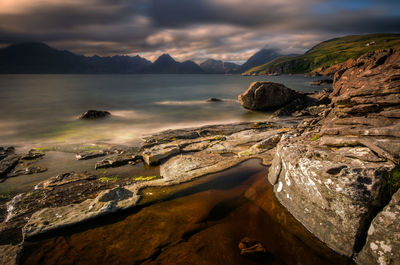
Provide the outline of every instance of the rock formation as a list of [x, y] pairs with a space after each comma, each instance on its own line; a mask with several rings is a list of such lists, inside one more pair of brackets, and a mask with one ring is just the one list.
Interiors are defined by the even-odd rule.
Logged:
[[[367, 232], [374, 217], [390, 200], [390, 186], [398, 186], [398, 180], [393, 180], [393, 173], [399, 164], [400, 146], [400, 49], [388, 49], [366, 54], [335, 73], [334, 90], [330, 96], [332, 103], [315, 118], [305, 120], [298, 126], [297, 131], [286, 135], [279, 144], [267, 179], [274, 185], [274, 192], [281, 203], [310, 231], [334, 250], [349, 257], [356, 255], [364, 245]], [[392, 242], [393, 249], [384, 253], [385, 260], [391, 260], [396, 257], [394, 246], [398, 246], [399, 227], [395, 225], [389, 226], [382, 225], [383, 220], [395, 214], [399, 207], [397, 199], [397, 206], [387, 207], [389, 214], [381, 213], [373, 220], [381, 230], [367, 240], [373, 240], [372, 251], [378, 250], [377, 242]], [[367, 264], [390, 264], [379, 262], [382, 255], [365, 251], [372, 246], [365, 246], [359, 261], [361, 265], [371, 255], [377, 259]]]
[[238, 98], [243, 107], [248, 109], [255, 110], [267, 110], [276, 109], [298, 98], [304, 97], [303, 95], [281, 84], [272, 82], [253, 82], [246, 91], [242, 94], [238, 96]]

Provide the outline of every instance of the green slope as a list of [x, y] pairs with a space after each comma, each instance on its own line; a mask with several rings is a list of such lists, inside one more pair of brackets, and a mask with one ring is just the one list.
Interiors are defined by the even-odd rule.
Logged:
[[[279, 57], [274, 60], [263, 65], [258, 66], [247, 71], [246, 73], [256, 73], [261, 74], [277, 72], [282, 73], [307, 73], [318, 67], [325, 67], [340, 63], [352, 58], [356, 58], [367, 52], [392, 47], [400, 46], [400, 34], [369, 34], [367, 35], [355, 35], [332, 39], [321, 43], [315, 46], [304, 54], [299, 56], [290, 57], [286, 56]], [[375, 45], [366, 46], [366, 44], [371, 42], [375, 41]]]

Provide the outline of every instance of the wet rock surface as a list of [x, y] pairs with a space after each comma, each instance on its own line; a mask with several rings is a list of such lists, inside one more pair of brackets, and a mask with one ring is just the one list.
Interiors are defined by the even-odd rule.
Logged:
[[[331, 102], [317, 117], [303, 120], [295, 132], [285, 135], [280, 142], [268, 176], [269, 180], [274, 186], [275, 193], [280, 202], [309, 230], [334, 250], [349, 257], [354, 255], [361, 250], [369, 227], [373, 218], [388, 202], [390, 195], [387, 188], [390, 172], [399, 164], [400, 144], [400, 137], [398, 133], [400, 124], [397, 113], [400, 106], [400, 71], [400, 49], [388, 49], [364, 55], [351, 64], [336, 72], [333, 92], [329, 96]], [[389, 234], [394, 232], [388, 226], [385, 231]]]

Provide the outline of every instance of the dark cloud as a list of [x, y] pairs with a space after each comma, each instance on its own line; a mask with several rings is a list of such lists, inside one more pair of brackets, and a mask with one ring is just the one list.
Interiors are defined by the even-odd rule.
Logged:
[[67, 2], [63, 0], [15, 0], [0, 2], [0, 44], [33, 40], [46, 42], [59, 48], [71, 50], [80, 53], [109, 55], [119, 53], [126, 54], [141, 53], [152, 58], [164, 52], [169, 52], [179, 59], [194, 59], [201, 60], [209, 57], [220, 59], [240, 61], [256, 50], [265, 46], [276, 48], [288, 53], [304, 51], [324, 39], [350, 34], [381, 32], [400, 32], [400, 1], [390, 0], [305, 0], [301, 1], [291, 0], [118, 0], [71, 0]]

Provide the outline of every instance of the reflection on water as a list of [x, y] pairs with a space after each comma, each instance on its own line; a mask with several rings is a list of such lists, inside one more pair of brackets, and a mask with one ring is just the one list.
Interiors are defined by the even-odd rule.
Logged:
[[[294, 89], [309, 92], [319, 88], [309, 86], [309, 82], [314, 79], [298, 75], [265, 77], [244, 77], [237, 75], [228, 76], [222, 75], [0, 75], [0, 141], [3, 145], [21, 143], [68, 142], [105, 141], [116, 143], [127, 143], [144, 134], [152, 133], [164, 128], [195, 126], [200, 124], [263, 120], [268, 116], [264, 113], [254, 112], [243, 109], [237, 101], [237, 95], [243, 92], [253, 81], [266, 80], [281, 82]], [[111, 118], [101, 121], [92, 122], [75, 120], [79, 115], [89, 109], [109, 110], [115, 115]], [[211, 97], [224, 99], [224, 102], [205, 102]]]
[[[251, 160], [225, 172], [211, 175], [196, 180], [186, 187], [175, 186], [175, 191], [168, 190], [168, 196], [155, 196], [147, 206], [140, 208], [130, 215], [106, 221], [94, 221], [78, 228], [65, 230], [63, 234], [32, 242], [26, 242], [21, 264], [227, 264], [352, 264], [351, 261], [335, 254], [315, 238], [303, 227], [278, 203], [273, 195], [272, 186], [266, 182], [266, 171], [257, 161]], [[242, 257], [238, 248], [238, 243], [244, 237], [251, 237], [260, 241], [269, 253], [262, 260], [254, 260]], [[155, 204], [153, 200], [162, 197], [164, 201]], [[151, 192], [163, 193], [162, 187]]]

